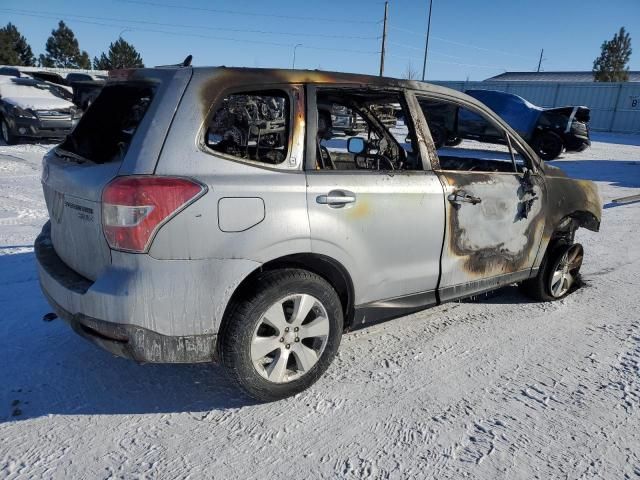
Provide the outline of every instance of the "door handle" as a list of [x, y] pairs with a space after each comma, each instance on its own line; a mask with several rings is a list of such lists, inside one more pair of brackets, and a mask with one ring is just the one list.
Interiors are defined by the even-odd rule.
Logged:
[[462, 190], [460, 190], [453, 193], [449, 194], [447, 198], [450, 202], [455, 204], [466, 203], [470, 203], [474, 205], [482, 202], [481, 198], [473, 196], [469, 194]]
[[347, 203], [353, 203], [356, 201], [356, 197], [354, 193], [344, 190], [332, 190], [326, 195], [320, 195], [316, 197], [316, 202], [319, 204], [325, 204], [331, 207], [336, 208], [340, 208], [344, 207]]

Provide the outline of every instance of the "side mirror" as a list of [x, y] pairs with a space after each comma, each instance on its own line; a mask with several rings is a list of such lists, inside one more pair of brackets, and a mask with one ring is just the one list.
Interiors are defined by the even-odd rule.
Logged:
[[364, 152], [366, 147], [366, 142], [363, 138], [359, 137], [353, 137], [348, 140], [347, 145], [347, 149], [349, 153], [356, 154], [360, 154]]

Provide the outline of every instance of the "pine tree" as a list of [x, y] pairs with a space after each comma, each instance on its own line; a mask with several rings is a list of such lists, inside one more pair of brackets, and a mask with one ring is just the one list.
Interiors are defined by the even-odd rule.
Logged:
[[53, 30], [49, 38], [46, 43], [46, 56], [41, 56], [39, 62], [42, 66], [48, 66], [60, 68], [90, 68], [91, 66], [88, 53], [79, 49], [78, 41], [73, 32], [63, 21], [60, 21], [57, 29]]
[[9, 22], [4, 28], [0, 28], [0, 64], [20, 66], [35, 66], [35, 58], [31, 49], [25, 37], [21, 35], [17, 28]]
[[110, 44], [108, 54], [102, 53], [100, 58], [94, 57], [93, 63], [94, 69], [103, 70], [109, 70], [127, 68], [143, 68], [144, 66], [141, 56], [132, 45], [120, 37], [115, 42]]
[[593, 64], [593, 70], [595, 81], [604, 82], [623, 82], [628, 81], [628, 77], [629, 67], [627, 66], [632, 52], [631, 45], [631, 38], [622, 26], [617, 34], [615, 34], [612, 40], [603, 42], [600, 56], [596, 58]]

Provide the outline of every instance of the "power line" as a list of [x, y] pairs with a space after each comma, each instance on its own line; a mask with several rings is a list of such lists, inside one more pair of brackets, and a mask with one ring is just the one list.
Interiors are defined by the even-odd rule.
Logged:
[[[503, 54], [506, 55], [530, 59], [530, 57], [524, 55], [508, 52], [502, 50], [482, 47], [476, 45], [468, 44], [451, 40], [445, 38], [431, 35], [431, 38], [443, 42], [474, 49], [484, 51]], [[395, 30], [401, 31], [422, 37], [424, 38], [426, 34], [403, 28], [390, 25], [389, 28]]]
[[[292, 48], [293, 44], [288, 43], [267, 41], [242, 39], [226, 37], [171, 31], [155, 29], [136, 27], [135, 30], [140, 31], [173, 35], [184, 37], [184, 36], [217, 40], [277, 46]], [[381, 52], [371, 50], [371, 51], [352, 49], [323, 47], [308, 45], [304, 45], [298, 48], [317, 50], [321, 50], [341, 52], [378, 55]], [[69, 17], [61, 15], [14, 13], [16, 15], [39, 18], [54, 19], [68, 19]], [[123, 24], [112, 24], [101, 22], [86, 20], [71, 19], [71, 21], [88, 24], [119, 28], [123, 28]], [[0, 11], [6, 11], [7, 9], [0, 9]]]
[[308, 21], [321, 21], [337, 23], [362, 24], [379, 24], [381, 21], [371, 21], [333, 18], [311, 17], [287, 15], [280, 15], [264, 13], [256, 13], [244, 11], [198, 7], [182, 5], [160, 3], [142, 0], [117, 0], [124, 3], [146, 5], [167, 8], [198, 11], [204, 12], [217, 13], [232, 15], [251, 16], [264, 18], [264, 17], [284, 19]]
[[[504, 66], [494, 65], [488, 65], [472, 64], [459, 62], [455, 62], [440, 60], [430, 60], [430, 62], [453, 65], [471, 67], [484, 68], [491, 69], [495, 69], [507, 71], [507, 70]], [[401, 56], [403, 55], [386, 54], [393, 58], [408, 60], [410, 61], [419, 59], [417, 57]]]
[[[386, 44], [413, 50], [423, 52], [425, 48], [415, 47], [416, 46], [401, 43], [389, 41], [388, 40]], [[443, 56], [445, 57], [459, 59], [463, 59], [464, 57], [442, 53], [440, 52], [434, 52], [434, 51], [430, 49], [430, 54]]]
[[110, 17], [101, 17], [71, 14], [63, 14], [56, 12], [10, 9], [0, 9], [6, 12], [20, 14], [43, 14], [59, 16], [63, 15], [67, 18], [73, 18], [122, 22], [137, 24], [161, 26], [175, 28], [190, 28], [238, 33], [250, 33], [276, 35], [295, 36], [302, 36], [328, 38], [366, 40], [378, 40], [380, 36], [359, 36], [343, 35], [327, 34], [284, 32], [263, 30], [243, 29], [182, 24], [153, 22], [141, 20], [133, 20]]

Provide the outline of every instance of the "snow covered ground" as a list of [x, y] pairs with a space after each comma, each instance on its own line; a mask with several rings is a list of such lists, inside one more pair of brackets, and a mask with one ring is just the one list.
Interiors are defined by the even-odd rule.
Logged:
[[345, 336], [333, 367], [312, 389], [286, 401], [258, 405], [234, 391], [218, 366], [140, 365], [115, 357], [82, 340], [60, 321], [42, 322], [42, 315], [50, 311], [39, 290], [31, 244], [47, 217], [39, 186], [41, 146], [0, 147], [0, 477], [5, 478], [339, 478], [638, 478], [640, 470], [640, 203], [613, 205], [611, 199], [640, 192], [640, 137], [596, 135], [592, 149], [553, 162], [575, 176], [597, 180], [605, 207], [601, 233], [580, 232], [578, 240], [585, 244], [584, 287], [558, 303], [544, 304], [529, 302], [511, 286], [480, 300], [451, 303]]

